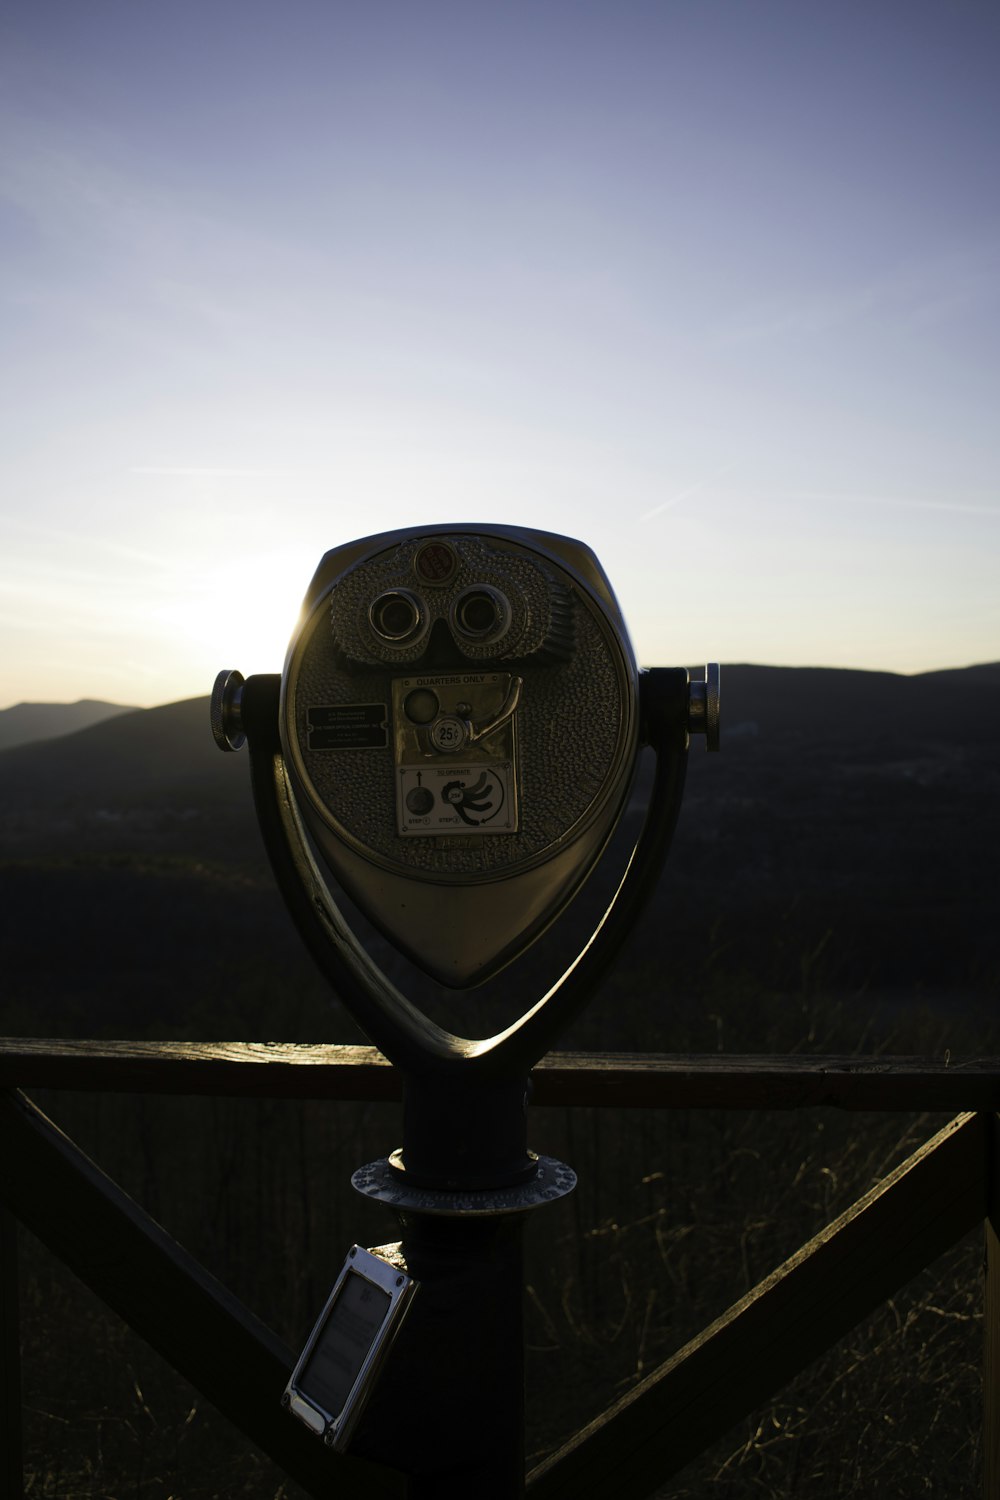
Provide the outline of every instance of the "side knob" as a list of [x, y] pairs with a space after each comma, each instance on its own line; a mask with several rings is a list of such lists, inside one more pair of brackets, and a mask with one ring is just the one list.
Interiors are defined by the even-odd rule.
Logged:
[[242, 727], [241, 710], [242, 692], [245, 680], [241, 673], [235, 670], [226, 669], [217, 674], [211, 697], [211, 723], [213, 736], [219, 749], [225, 752], [236, 751], [243, 746], [246, 737]]
[[711, 752], [720, 750], [720, 667], [718, 663], [707, 663], [705, 670], [705, 680], [689, 682], [688, 731], [692, 734], [704, 734], [706, 738], [706, 749]]

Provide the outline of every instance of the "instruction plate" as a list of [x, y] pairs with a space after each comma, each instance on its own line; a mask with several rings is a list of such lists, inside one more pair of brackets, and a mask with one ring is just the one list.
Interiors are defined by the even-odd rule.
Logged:
[[457, 763], [449, 761], [406, 764], [397, 767], [398, 833], [409, 835], [480, 835], [494, 833], [515, 833], [518, 829], [516, 781], [511, 760], [497, 760]]

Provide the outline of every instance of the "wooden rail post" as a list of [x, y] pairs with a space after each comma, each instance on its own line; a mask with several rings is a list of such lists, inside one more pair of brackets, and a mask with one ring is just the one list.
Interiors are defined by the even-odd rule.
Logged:
[[19, 1290], [18, 1279], [17, 1221], [4, 1205], [0, 1204], [0, 1480], [3, 1495], [10, 1500], [21, 1500], [23, 1493], [20, 1356]]
[[989, 1119], [985, 1165], [987, 1211], [985, 1220], [984, 1273], [983, 1426], [983, 1444], [982, 1463], [984, 1500], [1000, 1500], [1000, 1186], [997, 1173], [1000, 1168], [1000, 1117], [992, 1115]]

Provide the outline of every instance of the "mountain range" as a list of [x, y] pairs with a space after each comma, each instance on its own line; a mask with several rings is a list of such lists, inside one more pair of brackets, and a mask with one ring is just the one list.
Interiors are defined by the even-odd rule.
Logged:
[[0, 711], [0, 749], [69, 734], [130, 711], [130, 707], [97, 700], [83, 699], [71, 704], [22, 702]]
[[[643, 1009], [626, 1036], [646, 1025], [650, 993], [666, 988], [702, 1027], [708, 1012], [820, 988], [842, 995], [970, 995], [995, 1000], [1000, 986], [1000, 939], [996, 917], [1000, 836], [1000, 663], [910, 677], [836, 669], [724, 667], [722, 754], [708, 755], [693, 741], [681, 817], [661, 884], [611, 982], [620, 1016]], [[35, 1034], [247, 1034], [329, 1037], [326, 991], [294, 935], [266, 864], [253, 812], [246, 755], [220, 755], [211, 737], [207, 698], [145, 710], [118, 710], [86, 728], [0, 750], [0, 926], [6, 994], [0, 1005], [0, 1031]], [[580, 1042], [630, 1045], [613, 1040], [583, 1028]]]

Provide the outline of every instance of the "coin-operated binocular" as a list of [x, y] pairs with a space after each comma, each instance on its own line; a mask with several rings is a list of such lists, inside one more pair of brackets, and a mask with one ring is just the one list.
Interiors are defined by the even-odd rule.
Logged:
[[[527, 1150], [525, 1098], [529, 1071], [592, 992], [659, 874], [679, 806], [690, 733], [718, 749], [718, 668], [694, 683], [683, 668], [639, 671], [615, 595], [591, 549], [565, 537], [507, 526], [456, 524], [386, 533], [336, 548], [323, 557], [311, 582], [281, 678], [220, 673], [212, 700], [213, 731], [224, 750], [249, 742], [257, 815], [283, 895], [311, 951], [360, 1025], [404, 1076], [403, 1149], [355, 1174], [358, 1190], [416, 1216], [509, 1215], [570, 1190], [573, 1172]], [[564, 945], [568, 930], [571, 950], [561, 978], [525, 995], [524, 956]], [[492, 1036], [478, 1036], [477, 997], [505, 990], [520, 1012]], [[373, 929], [415, 968], [409, 995], [391, 981], [374, 955]], [[463, 1034], [441, 1024], [423, 996], [429, 979], [434, 993], [462, 1001]], [[629, 803], [647, 747], [655, 766], [640, 807]]]
[[627, 793], [639, 736], [637, 676], [616, 604], [594, 559], [583, 546], [507, 530], [488, 533], [456, 530], [365, 542], [325, 558], [310, 591], [307, 617], [292, 647], [284, 675], [281, 726], [293, 784], [308, 829], [339, 882], [404, 953], [445, 985], [465, 987], [482, 980], [527, 946], [568, 899], [605, 843]]
[[[585, 999], [630, 928], [661, 867], [680, 802], [689, 733], [703, 733], [710, 749], [719, 747], [718, 667], [694, 683], [683, 668], [639, 671], [617, 600], [591, 549], [563, 536], [504, 526], [452, 525], [385, 533], [328, 551], [315, 571], [281, 677], [219, 673], [212, 700], [213, 732], [223, 750], [249, 743], [257, 815], [283, 895], [311, 951], [367, 1035], [403, 1072], [409, 1098], [419, 1079], [459, 1078], [494, 1088], [515, 1077], [517, 1087]], [[628, 819], [633, 832], [592, 928], [579, 933], [565, 974], [497, 1035], [476, 1039], [446, 1030], [391, 983], [355, 929], [357, 912], [447, 993], [466, 992], [473, 1027], [476, 995], [562, 915], [571, 928], [575, 901], [623, 821], [643, 747], [652, 749], [656, 768], [642, 814]], [[416, 1139], [404, 1151], [409, 1167], [428, 1181], [500, 1185], [526, 1170], [470, 1158], [485, 1136], [465, 1132], [466, 1164], [452, 1129], [449, 1166], [415, 1167], [423, 1152]], [[524, 1000], [514, 968], [509, 987]]]

